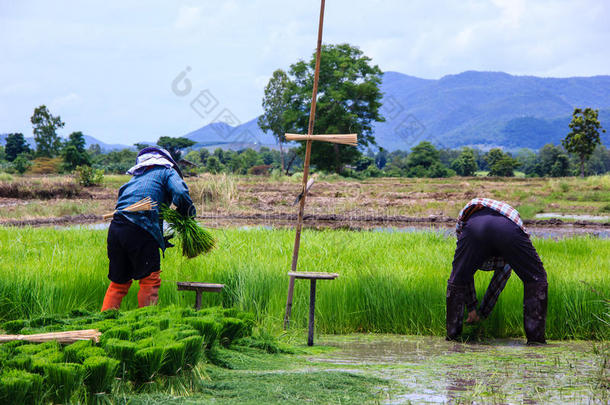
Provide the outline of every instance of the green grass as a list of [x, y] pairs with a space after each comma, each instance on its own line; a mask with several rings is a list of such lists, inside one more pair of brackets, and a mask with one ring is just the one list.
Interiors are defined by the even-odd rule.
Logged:
[[[377, 332], [438, 335], [444, 335], [445, 291], [456, 240], [433, 232], [392, 233], [334, 231], [304, 231], [301, 243], [299, 270], [338, 272], [338, 280], [318, 282], [316, 314], [316, 331], [322, 333]], [[0, 317], [6, 320], [69, 312], [75, 308], [99, 309], [107, 286], [106, 232], [81, 229], [59, 230], [47, 228], [0, 228]], [[176, 291], [175, 281], [196, 281], [226, 284], [223, 294], [204, 294], [204, 305], [233, 306], [256, 314], [258, 323], [270, 330], [280, 330], [284, 310], [294, 235], [291, 230], [213, 230], [219, 246], [209, 254], [190, 260], [182, 257], [176, 248], [168, 250], [162, 262], [160, 304], [194, 305], [194, 293]], [[549, 313], [547, 321], [547, 337], [553, 339], [577, 338], [584, 339], [608, 339], [608, 328], [599, 318], [607, 317], [608, 310], [599, 294], [610, 292], [610, 241], [586, 237], [557, 240], [533, 239], [549, 275]], [[522, 283], [513, 275], [491, 316], [484, 324], [484, 334], [495, 337], [522, 336]], [[299, 328], [306, 328], [309, 297], [309, 282], [296, 281], [292, 323]], [[137, 282], [123, 302], [123, 309], [137, 307]], [[481, 298], [491, 274], [480, 272], [476, 275], [478, 293]]]

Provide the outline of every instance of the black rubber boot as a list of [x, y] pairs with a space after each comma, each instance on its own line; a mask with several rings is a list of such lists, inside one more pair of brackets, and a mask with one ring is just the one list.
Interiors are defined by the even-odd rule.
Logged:
[[466, 287], [448, 283], [446, 297], [446, 340], [456, 340], [461, 335], [464, 315], [465, 297]]
[[548, 282], [533, 282], [524, 284], [524, 327], [528, 344], [545, 344], [545, 328], [547, 311], [548, 295]]

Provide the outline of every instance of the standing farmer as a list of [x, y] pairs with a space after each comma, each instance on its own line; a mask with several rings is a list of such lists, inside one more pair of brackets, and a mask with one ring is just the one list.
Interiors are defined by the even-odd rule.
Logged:
[[[456, 229], [458, 240], [453, 262], [453, 268], [448, 282], [446, 298], [446, 318], [447, 340], [455, 340], [461, 335], [465, 303], [471, 302], [474, 289], [474, 273], [481, 268], [507, 271], [511, 266], [524, 285], [524, 328], [528, 343], [545, 343], [545, 330], [548, 288], [546, 271], [525, 229], [517, 211], [506, 203], [484, 198], [477, 198], [470, 201], [460, 212]], [[505, 283], [499, 288], [495, 288], [490, 284], [491, 291], [486, 292], [497, 297]], [[469, 321], [477, 320], [476, 314], [470, 308]], [[502, 272], [496, 272], [500, 278]]]
[[160, 282], [160, 259], [159, 248], [165, 251], [167, 242], [163, 239], [162, 224], [157, 207], [148, 211], [130, 212], [123, 209], [147, 197], [160, 204], [174, 204], [182, 215], [195, 216], [196, 212], [180, 170], [176, 163], [165, 149], [148, 146], [139, 152], [136, 163], [127, 173], [133, 175], [129, 182], [120, 187], [114, 216], [109, 228], [107, 242], [107, 249], [109, 261], [109, 278], [111, 282], [107, 290], [101, 310], [118, 309], [133, 280], [139, 280], [138, 305], [142, 307], [157, 304]]

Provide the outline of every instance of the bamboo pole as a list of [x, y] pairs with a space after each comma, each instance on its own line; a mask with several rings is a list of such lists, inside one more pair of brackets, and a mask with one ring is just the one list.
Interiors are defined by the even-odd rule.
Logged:
[[87, 330], [71, 331], [46, 333], [27, 335], [0, 335], [0, 343], [3, 343], [13, 341], [25, 341], [33, 343], [41, 343], [49, 341], [57, 341], [60, 343], [67, 344], [82, 340], [92, 340], [97, 343], [101, 334], [98, 330], [92, 329]]
[[[311, 151], [312, 139], [306, 140], [306, 148], [303, 175], [302, 188], [302, 196], [300, 203], [295, 238], [291, 270], [294, 273], [297, 269], [297, 265], [300, 245], [300, 241], [303, 218], [305, 204], [307, 193], [306, 187], [308, 179]], [[316, 106], [320, 67], [323, 26], [325, 4], [325, 0], [321, 0], [318, 33], [313, 87], [308, 129], [308, 136], [313, 135], [315, 119]], [[284, 329], [288, 329], [292, 305], [295, 278], [291, 275], [290, 279], [284, 322]]]

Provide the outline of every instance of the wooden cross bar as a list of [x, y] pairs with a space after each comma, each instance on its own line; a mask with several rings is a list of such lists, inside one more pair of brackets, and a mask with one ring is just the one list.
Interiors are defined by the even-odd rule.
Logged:
[[[284, 321], [284, 329], [288, 328], [291, 312], [293, 299], [295, 275], [297, 271], [297, 265], [300, 246], [300, 241], [304, 212], [305, 203], [308, 190], [308, 179], [311, 153], [312, 141], [319, 141], [356, 146], [357, 144], [357, 134], [331, 134], [313, 135], [315, 119], [317, 94], [318, 90], [320, 67], [325, 2], [325, 0], [321, 0], [319, 23], [313, 86], [308, 129], [308, 135], [290, 134], [285, 134], [286, 139], [290, 141], [306, 141], [306, 147], [303, 171], [302, 188], [298, 215], [296, 227], [295, 241], [294, 245], [289, 284]], [[312, 293], [315, 297], [315, 280], [312, 280]], [[313, 315], [311, 313], [310, 322], [313, 322]]]

